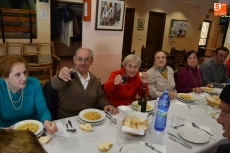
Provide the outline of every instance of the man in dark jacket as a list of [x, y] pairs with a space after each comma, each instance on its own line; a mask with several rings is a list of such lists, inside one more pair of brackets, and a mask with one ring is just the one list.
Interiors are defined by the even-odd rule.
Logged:
[[[217, 120], [218, 123], [221, 124], [222, 124], [224, 132], [223, 135], [225, 138], [226, 136], [229, 142], [230, 142], [230, 95], [229, 97], [230, 89], [230, 85], [227, 85], [223, 90], [220, 95], [221, 102], [220, 104], [221, 108], [221, 112]], [[229, 153], [230, 151], [230, 143], [229, 143], [228, 143], [219, 146], [216, 153]]]

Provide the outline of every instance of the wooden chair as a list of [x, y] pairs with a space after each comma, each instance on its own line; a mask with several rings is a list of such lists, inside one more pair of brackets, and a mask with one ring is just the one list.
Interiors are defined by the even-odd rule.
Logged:
[[23, 43], [23, 49], [22, 54], [23, 56], [27, 56], [40, 55], [41, 53], [39, 50], [38, 43]]
[[54, 49], [54, 43], [52, 42], [50, 43], [38, 43], [39, 51], [42, 52], [48, 52], [46, 51], [50, 50], [52, 59], [53, 61], [53, 74], [55, 75], [56, 73], [57, 67], [59, 71], [60, 67], [61, 58], [60, 60], [60, 58], [56, 56], [56, 53]]
[[172, 46], [170, 53], [170, 55], [166, 58], [168, 58], [167, 61], [168, 65], [170, 66], [175, 70], [178, 68], [180, 68], [184, 66], [184, 58], [186, 51], [185, 49], [179, 50], [177, 50], [173, 47]]
[[170, 51], [170, 55], [185, 55], [186, 51], [185, 49], [180, 50], [176, 50], [175, 47], [172, 47]]
[[7, 55], [6, 44], [5, 43], [1, 43], [0, 46], [0, 58], [6, 55]]
[[29, 63], [28, 72], [29, 70], [29, 76], [31, 76], [37, 78], [39, 81], [40, 79], [40, 81], [42, 85], [48, 81], [50, 81], [51, 80], [53, 76], [52, 61], [51, 62], [35, 63]]
[[142, 60], [141, 64], [140, 71], [145, 71], [147, 68], [147, 70], [153, 66], [154, 60], [154, 53], [153, 48], [150, 48], [142, 46], [141, 51], [141, 60]]
[[49, 109], [52, 116], [52, 120], [56, 120], [57, 119], [58, 111], [58, 103], [59, 103], [58, 99], [58, 95], [59, 91], [53, 88], [52, 89], [51, 82], [52, 81], [47, 81], [42, 87], [44, 96], [45, 98], [48, 109]]
[[6, 43], [6, 50], [8, 55], [21, 55], [23, 51], [23, 43], [21, 42], [16, 42], [12, 43]]

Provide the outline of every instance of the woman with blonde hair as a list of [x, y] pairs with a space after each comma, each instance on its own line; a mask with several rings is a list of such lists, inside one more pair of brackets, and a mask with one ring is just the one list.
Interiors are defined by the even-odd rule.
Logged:
[[4, 128], [11, 127], [16, 123], [25, 120], [31, 119], [38, 120], [44, 124], [44, 128], [51, 134], [57, 132], [57, 127], [55, 123], [51, 122], [51, 116], [50, 112], [47, 107], [43, 94], [40, 82], [34, 78], [28, 77], [28, 70], [27, 72], [28, 66], [26, 60], [20, 56], [8, 55], [0, 59], [0, 79], [0, 95], [0, 128]]
[[126, 56], [123, 62], [122, 63], [123, 68], [120, 70], [113, 71], [110, 76], [108, 81], [106, 82], [104, 86], [104, 90], [106, 94], [108, 99], [113, 105], [117, 107], [121, 105], [130, 105], [134, 100], [135, 102], [136, 98], [137, 93], [140, 97], [141, 96], [143, 87], [146, 87], [146, 96], [148, 96], [148, 92], [149, 93], [147, 84], [149, 75], [145, 72], [141, 72], [139, 76], [139, 69], [141, 65], [141, 58], [134, 54], [129, 54], [131, 55]]
[[39, 142], [37, 138], [31, 131], [27, 130], [9, 130], [3, 129], [5, 130], [0, 130], [0, 152], [3, 153], [46, 153], [46, 152], [43, 148]]

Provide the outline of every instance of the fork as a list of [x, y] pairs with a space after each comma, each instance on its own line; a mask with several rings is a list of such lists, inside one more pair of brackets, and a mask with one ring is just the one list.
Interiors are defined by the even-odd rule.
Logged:
[[192, 148], [185, 144], [180, 141], [179, 141], [171, 136], [169, 136], [170, 139], [182, 145], [187, 148], [192, 150]]
[[67, 122], [66, 124], [66, 129], [67, 127], [66, 131], [69, 132], [76, 132], [72, 129], [69, 129], [68, 126]]
[[106, 111], [105, 113], [112, 119], [116, 121], [116, 120], [110, 113]]

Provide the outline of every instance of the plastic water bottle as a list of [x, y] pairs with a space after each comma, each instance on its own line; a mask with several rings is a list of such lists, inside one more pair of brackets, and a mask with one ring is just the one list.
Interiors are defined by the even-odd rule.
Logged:
[[165, 90], [164, 92], [159, 99], [158, 104], [158, 109], [156, 115], [154, 127], [156, 131], [163, 131], [165, 129], [167, 120], [167, 115], [170, 104], [170, 100], [168, 95], [168, 91]]

